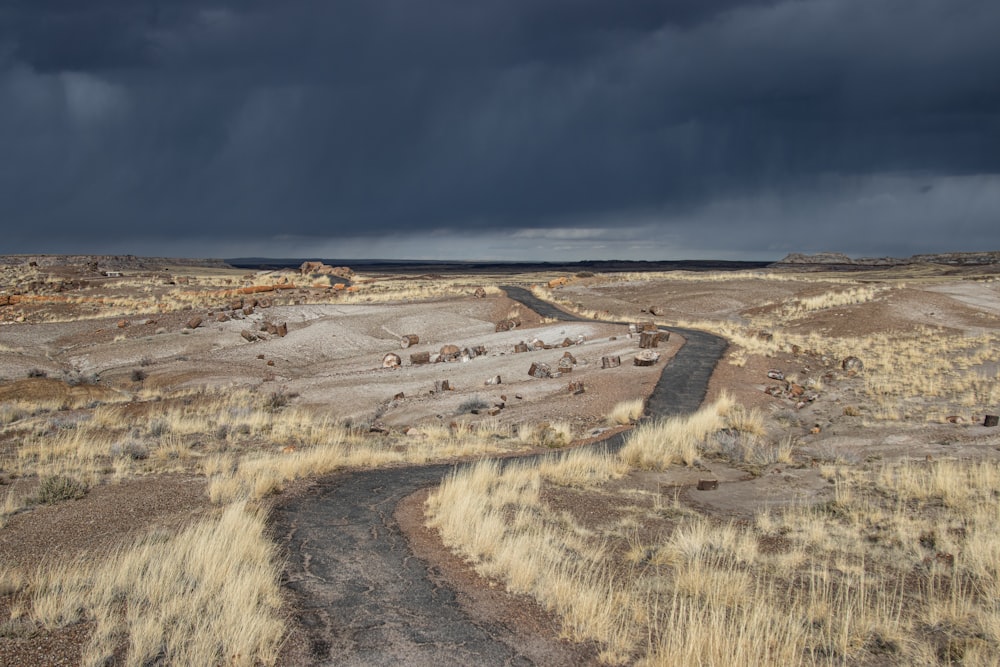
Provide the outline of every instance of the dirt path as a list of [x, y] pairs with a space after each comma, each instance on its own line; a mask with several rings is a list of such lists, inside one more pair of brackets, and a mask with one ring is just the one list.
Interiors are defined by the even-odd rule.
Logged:
[[[439, 483], [455, 467], [449, 464], [345, 473], [330, 478], [282, 504], [275, 512], [275, 531], [285, 543], [289, 554], [286, 568], [287, 586], [301, 598], [297, 618], [307, 630], [309, 660], [318, 665], [530, 665], [540, 661], [547, 665], [574, 664], [574, 653], [555, 641], [543, 649], [534, 646], [530, 657], [507, 627], [471, 619], [459, 605], [454, 592], [437, 584], [425, 564], [413, 555], [393, 513], [402, 500], [422, 488]], [[663, 416], [686, 413], [697, 409], [703, 401], [711, 374], [726, 345], [725, 340], [696, 330], [670, 329], [687, 340], [662, 373], [647, 403], [650, 415]], [[523, 288], [503, 287], [510, 297], [544, 316], [571, 321], [582, 320], [538, 299]], [[621, 445], [621, 436], [597, 444], [614, 450]]]

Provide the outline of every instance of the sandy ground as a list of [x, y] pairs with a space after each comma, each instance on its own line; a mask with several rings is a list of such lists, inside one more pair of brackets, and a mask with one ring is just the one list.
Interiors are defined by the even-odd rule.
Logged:
[[[546, 322], [504, 296], [469, 296], [421, 302], [349, 305], [278, 300], [243, 317], [223, 305], [168, 313], [133, 313], [127, 327], [120, 327], [121, 315], [75, 319], [68, 306], [60, 322], [46, 321], [27, 308], [0, 307], [0, 403], [24, 392], [92, 392], [96, 401], [111, 394], [135, 398], [143, 387], [167, 390], [204, 385], [257, 387], [294, 395], [294, 402], [361, 423], [377, 422], [394, 429], [455, 419], [471, 398], [505, 406], [495, 418], [507, 423], [568, 420], [582, 437], [601, 426], [617, 401], [649, 394], [664, 364], [684, 341], [675, 336], [659, 350], [663, 356], [660, 365], [639, 369], [629, 363], [638, 346], [624, 325], [590, 322]], [[720, 460], [705, 460], [696, 467], [630, 474], [622, 486], [675, 495], [690, 508], [721, 518], [742, 518], [762, 509], [827, 500], [832, 490], [816, 469], [821, 463], [900, 459], [983, 458], [1000, 456], [999, 429], [981, 426], [982, 410], [969, 410], [957, 424], [917, 421], [878, 423], [844, 415], [844, 408], [857, 403], [863, 378], [843, 373], [837, 362], [784, 353], [768, 358], [751, 356], [742, 364], [720, 363], [709, 386], [709, 399], [726, 390], [744, 404], [765, 410], [774, 436], [792, 438], [797, 464], [752, 469]], [[14, 565], [62, 554], [99, 553], [124, 536], [151, 529], [168, 529], [198, 517], [208, 508], [201, 477], [156, 476], [98, 488], [82, 500], [16, 514], [0, 530], [0, 562]], [[667, 322], [685, 319], [742, 322], [789, 301], [839, 288], [835, 281], [612, 281], [583, 277], [558, 290], [558, 295], [588, 310], [607, 313], [626, 321], [654, 319]], [[841, 337], [936, 327], [969, 336], [1000, 329], [1000, 285], [964, 274], [893, 283], [892, 297], [852, 306], [823, 310], [789, 324], [789, 330]], [[476, 587], [485, 585], [420, 530], [419, 514], [410, 504], [398, 519], [425, 561], [443, 563], [439, 570], [482, 615], [498, 603]], [[0, 638], [11, 664], [73, 664], [87, 626], [26, 638]], [[823, 378], [820, 398], [802, 409], [764, 393], [772, 367], [801, 378]], [[450, 343], [460, 348], [484, 346], [487, 354], [465, 361], [412, 365], [410, 353], [435, 353]], [[553, 498], [598, 523], [614, 516], [606, 498]], [[566, 350], [577, 359], [571, 373], [543, 381], [528, 376], [532, 361], [555, 365]], [[287, 322], [288, 335], [249, 342], [240, 335], [245, 329], [258, 333], [264, 322]], [[553, 346], [568, 338], [574, 345], [514, 354], [514, 344], [538, 339]], [[509, 601], [529, 619], [546, 617], [525, 600]], [[721, 481], [717, 491], [697, 491], [695, 483], [708, 475]], [[383, 355], [392, 352], [403, 358], [401, 368], [381, 368]], [[496, 332], [496, 322], [516, 317], [523, 323], [512, 331]], [[602, 356], [621, 355], [622, 367], [601, 370]], [[405, 334], [418, 334], [421, 343], [403, 350], [398, 339]], [[571, 395], [568, 382], [582, 380], [588, 391]], [[0, 461], [0, 484], [7, 485], [9, 461]], [[148, 375], [141, 386], [129, 377], [140, 367]], [[447, 379], [454, 390], [435, 392], [435, 383]], [[25, 382], [31, 372], [42, 371], [48, 379]], [[195, 315], [203, 320], [196, 329], [185, 326]], [[81, 378], [88, 382], [71, 387], [62, 380]], [[17, 447], [5, 440], [7, 457]], [[501, 385], [485, 384], [499, 374]], [[72, 281], [73, 270], [59, 274]]]

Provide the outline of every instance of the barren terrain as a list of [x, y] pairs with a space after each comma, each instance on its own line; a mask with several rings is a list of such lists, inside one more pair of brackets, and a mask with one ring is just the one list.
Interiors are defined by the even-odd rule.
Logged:
[[[886, 466], [997, 463], [1000, 436], [983, 421], [1000, 407], [1000, 285], [988, 270], [918, 265], [862, 273], [779, 270], [729, 273], [425, 276], [360, 275], [349, 279], [292, 272], [255, 272], [129, 259], [8, 258], [0, 290], [0, 489], [3, 500], [0, 533], [0, 664], [67, 664], [180, 659], [170, 630], [145, 641], [125, 608], [135, 604], [126, 592], [116, 604], [75, 603], [73, 614], [43, 610], [53, 567], [71, 565], [81, 571], [150, 534], [169, 544], [186, 529], [215, 521], [225, 507], [276, 508], [264, 537], [286, 549], [280, 599], [256, 614], [285, 620], [280, 633], [269, 626], [256, 637], [281, 637], [280, 642], [206, 648], [213, 661], [292, 664], [420, 660], [421, 650], [391, 645], [393, 636], [421, 639], [397, 619], [398, 633], [360, 652], [368, 607], [351, 608], [349, 624], [311, 597], [309, 566], [300, 568], [297, 506], [321, 529], [336, 530], [338, 519], [303, 499], [344, 497], [357, 469], [388, 480], [413, 477], [407, 489], [434, 487], [449, 467], [406, 470], [410, 466], [567, 449], [629, 426], [634, 419], [609, 417], [623, 401], [647, 398], [685, 339], [676, 332], [657, 345], [658, 364], [634, 366], [640, 335], [623, 322], [707, 330], [731, 342], [709, 383], [707, 403], [722, 398], [753, 414], [746, 431], [734, 422], [699, 445], [699, 454], [664, 465], [633, 462], [601, 483], [542, 483], [539, 510], [571, 527], [576, 539], [601, 541], [615, 581], [646, 561], [658, 563], [656, 542], [696, 520], [755, 525], [762, 546], [791, 554], [797, 527], [767, 532], [760, 517], [841, 503], [849, 481], [880, 473]], [[423, 496], [411, 498], [378, 482], [371, 498], [380, 518], [370, 531], [399, 531], [398, 556], [408, 569], [414, 550], [421, 565], [408, 576], [429, 579], [455, 619], [472, 618], [501, 649], [478, 660], [487, 663], [663, 662], [659, 649], [643, 649], [636, 633], [658, 638], [666, 631], [634, 616], [614, 638], [573, 625], [572, 614], [442, 528], [424, 527]], [[803, 663], [904, 664], [921, 656], [986, 665], [1000, 647], [994, 620], [969, 593], [969, 623], [896, 623], [894, 636], [797, 647]], [[927, 556], [963, 567], [968, 542], [901, 538], [916, 566]], [[500, 285], [537, 285], [536, 295], [576, 314], [580, 321], [560, 321], [509, 299]], [[670, 398], [657, 398], [644, 407], [648, 415], [676, 414]], [[530, 377], [531, 364], [548, 364], [555, 377]], [[449, 344], [459, 349], [455, 360], [435, 360]], [[933, 626], [926, 646], [909, 636]], [[400, 355], [398, 367], [382, 367], [388, 353]], [[410, 333], [420, 341], [404, 349], [400, 339]], [[622, 366], [602, 368], [602, 359], [616, 357]], [[697, 489], [705, 479], [719, 482], [713, 490]], [[566, 352], [576, 361], [558, 368]], [[423, 352], [433, 363], [412, 363]]]

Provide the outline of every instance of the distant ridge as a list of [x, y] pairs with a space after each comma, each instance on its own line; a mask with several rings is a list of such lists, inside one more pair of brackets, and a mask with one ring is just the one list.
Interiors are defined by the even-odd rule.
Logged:
[[886, 257], [853, 259], [842, 253], [823, 252], [814, 254], [792, 253], [769, 266], [776, 267], [797, 267], [812, 266], [835, 267], [855, 267], [859, 268], [870, 267], [902, 266], [917, 264], [939, 264], [953, 266], [979, 266], [1000, 264], [1000, 251], [986, 251], [982, 252], [963, 252], [914, 255], [908, 258], [900, 258]]
[[766, 267], [771, 263], [764, 261], [693, 260], [659, 261], [605, 260], [591, 260], [572, 262], [545, 262], [426, 260], [348, 259], [302, 258], [275, 258], [249, 257], [225, 259], [226, 263], [234, 267], [254, 270], [297, 268], [305, 261], [313, 260], [332, 265], [343, 265], [368, 272], [413, 274], [438, 273], [475, 273], [553, 271], [577, 272], [586, 271], [609, 273], [617, 272], [666, 271], [674, 270], [707, 271], [746, 270]]

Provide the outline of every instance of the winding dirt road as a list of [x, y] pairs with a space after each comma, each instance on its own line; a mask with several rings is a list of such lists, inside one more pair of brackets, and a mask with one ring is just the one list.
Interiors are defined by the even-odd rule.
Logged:
[[[454, 592], [435, 583], [424, 562], [415, 558], [393, 514], [401, 500], [423, 488], [436, 484], [456, 467], [451, 464], [340, 473], [323, 481], [301, 496], [285, 503], [275, 510], [275, 531], [287, 546], [286, 585], [307, 601], [297, 616], [308, 629], [311, 657], [316, 665], [532, 665], [532, 661], [518, 648], [505, 628], [472, 620], [457, 602]], [[727, 345], [725, 340], [704, 332], [671, 328], [687, 340], [665, 368], [647, 403], [647, 413], [657, 417], [689, 413], [697, 409], [703, 401], [711, 374]], [[543, 316], [565, 320], [583, 320], [534, 297], [527, 289], [505, 285], [507, 295]], [[622, 445], [621, 435], [596, 444], [614, 450]]]

